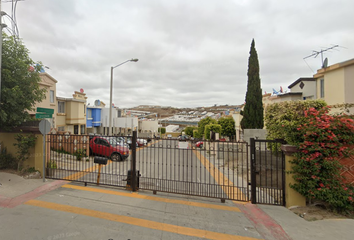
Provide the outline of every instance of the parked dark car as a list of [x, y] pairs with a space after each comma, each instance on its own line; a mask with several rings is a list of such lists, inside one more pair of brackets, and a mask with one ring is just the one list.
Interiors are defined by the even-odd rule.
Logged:
[[189, 140], [189, 136], [187, 135], [180, 135], [180, 137], [179, 135], [177, 139], [180, 141], [184, 141]]
[[90, 156], [91, 155], [98, 155], [103, 156], [109, 158], [113, 161], [120, 161], [125, 159], [129, 157], [129, 150], [127, 147], [119, 145], [115, 137], [107, 137], [95, 136], [90, 140], [89, 145]]

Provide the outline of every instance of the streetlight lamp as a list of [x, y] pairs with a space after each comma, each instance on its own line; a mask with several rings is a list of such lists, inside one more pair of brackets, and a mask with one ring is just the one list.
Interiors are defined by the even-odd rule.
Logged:
[[137, 59], [131, 59], [117, 65], [113, 67], [111, 67], [111, 71], [110, 88], [110, 103], [109, 108], [110, 106], [109, 115], [109, 128], [108, 135], [112, 135], [113, 131], [112, 126], [112, 94], [113, 78], [113, 69], [128, 62], [136, 62], [139, 60]]

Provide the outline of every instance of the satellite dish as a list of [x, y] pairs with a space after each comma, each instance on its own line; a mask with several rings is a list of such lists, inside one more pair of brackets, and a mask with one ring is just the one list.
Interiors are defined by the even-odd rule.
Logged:
[[100, 106], [100, 100], [96, 99], [98, 100], [95, 100], [94, 105], [96, 106]]
[[328, 66], [328, 58], [325, 58], [325, 59], [323, 63], [322, 68], [327, 68]]

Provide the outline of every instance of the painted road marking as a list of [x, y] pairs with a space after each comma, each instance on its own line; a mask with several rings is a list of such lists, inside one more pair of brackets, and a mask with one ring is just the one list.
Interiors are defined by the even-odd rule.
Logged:
[[93, 210], [60, 204], [47, 202], [38, 200], [29, 200], [24, 204], [38, 207], [72, 213], [92, 217], [118, 222], [141, 227], [174, 233], [182, 235], [190, 236], [209, 239], [219, 240], [223, 239], [228, 240], [256, 240], [256, 238], [247, 237], [228, 234], [209, 231], [205, 230], [197, 229], [186, 227], [163, 223], [131, 217]]
[[195, 202], [173, 199], [164, 198], [151, 196], [141, 195], [137, 193], [134, 194], [126, 192], [122, 192], [104, 189], [102, 188], [97, 188], [85, 187], [67, 184], [62, 186], [64, 188], [74, 189], [79, 190], [93, 192], [108, 194], [135, 198], [149, 200], [162, 202], [169, 203], [186, 205], [196, 207], [221, 210], [239, 212], [241, 212], [239, 208], [237, 207], [229, 206], [225, 206], [210, 204]]
[[[215, 180], [227, 195], [232, 199], [242, 199], [247, 200], [246, 196], [244, 194], [238, 187], [234, 186], [233, 182], [232, 182], [221, 172], [206, 158], [204, 157], [200, 151], [194, 150], [193, 151], [193, 152]], [[212, 171], [209, 170], [214, 170]]]

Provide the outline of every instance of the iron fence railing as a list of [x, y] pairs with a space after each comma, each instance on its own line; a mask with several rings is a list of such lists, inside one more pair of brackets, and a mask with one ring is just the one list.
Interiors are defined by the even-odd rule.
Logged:
[[280, 145], [284, 142], [279, 140], [263, 140], [251, 138], [251, 146], [250, 144], [251, 152], [251, 199], [252, 203], [268, 204], [285, 206], [285, 158], [284, 153], [280, 149]]
[[[124, 187], [129, 187], [133, 190], [140, 189], [150, 190], [155, 192], [164, 192], [197, 196], [244, 201], [249, 201], [249, 184], [250, 178], [248, 148], [247, 142], [229, 142], [207, 141], [197, 142], [188, 140], [182, 141], [175, 139], [160, 139], [138, 138], [135, 133], [130, 137], [116, 137], [80, 135], [67, 135], [49, 134], [47, 140], [47, 144], [50, 148], [47, 159], [47, 177], [55, 179], [62, 179], [81, 182]], [[94, 159], [99, 156], [108, 159], [106, 164], [97, 164]]]

